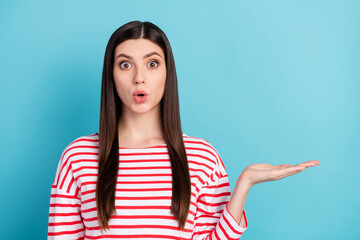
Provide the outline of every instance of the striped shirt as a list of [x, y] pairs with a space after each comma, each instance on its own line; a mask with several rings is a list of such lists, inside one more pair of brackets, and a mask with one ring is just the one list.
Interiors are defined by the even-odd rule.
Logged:
[[172, 179], [170, 158], [166, 144], [140, 148], [131, 148], [119, 147], [119, 169], [115, 195], [115, 204], [116, 212], [109, 220], [110, 231], [100, 232], [96, 207], [96, 191], [98, 160], [98, 133], [79, 137], [69, 144], [62, 152], [51, 189], [48, 229], [48, 240], [54, 240], [58, 239], [69, 240], [112, 239], [139, 239], [143, 240], [166, 239], [191, 239], [195, 240], [216, 239], [239, 239], [248, 226], [247, 218], [244, 209], [239, 225], [227, 208], [231, 193], [227, 174], [221, 158], [212, 145], [204, 139], [182, 134], [188, 159], [191, 182], [191, 204], [184, 230], [179, 230], [177, 221], [170, 211], [172, 191]]

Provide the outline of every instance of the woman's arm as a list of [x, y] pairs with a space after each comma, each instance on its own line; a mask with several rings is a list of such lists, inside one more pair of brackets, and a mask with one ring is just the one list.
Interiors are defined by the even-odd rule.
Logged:
[[227, 205], [228, 210], [231, 214], [238, 224], [240, 224], [241, 216], [242, 218], [243, 214], [244, 207], [248, 193], [251, 187], [247, 184], [245, 180], [241, 180], [241, 176], [240, 176], [237, 181], [235, 186], [234, 191]]
[[69, 144], [63, 151], [58, 164], [54, 180], [51, 186], [51, 191], [49, 208], [48, 229], [48, 240], [58, 240], [77, 239], [79, 240], [84, 238], [85, 228], [81, 214], [81, 210], [80, 187], [77, 185], [73, 175], [71, 160], [71, 156], [73, 155], [72, 149], [72, 144]]
[[316, 160], [301, 163], [296, 165], [284, 164], [275, 166], [268, 164], [252, 164], [245, 168], [240, 176], [237, 180], [233, 193], [227, 205], [228, 210], [237, 222], [240, 223], [241, 218], [244, 207], [248, 193], [251, 187], [257, 184], [262, 182], [273, 181], [281, 179], [288, 176], [296, 174], [304, 170], [309, 167], [314, 167], [320, 164], [320, 162]]
[[197, 207], [196, 214], [194, 221], [194, 229], [192, 237], [193, 240], [211, 240], [209, 239], [223, 240], [227, 239], [235, 240], [239, 239], [248, 227], [247, 219], [245, 211], [242, 212], [244, 218], [241, 223], [238, 223], [228, 210], [227, 205], [230, 199], [231, 191], [227, 175], [216, 176], [216, 174], [209, 178], [213, 179], [206, 184], [199, 192], [199, 196], [196, 202]]

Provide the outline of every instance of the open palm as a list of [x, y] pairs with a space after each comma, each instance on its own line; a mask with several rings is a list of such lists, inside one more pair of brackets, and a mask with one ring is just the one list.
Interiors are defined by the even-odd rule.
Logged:
[[242, 174], [244, 178], [248, 181], [251, 186], [262, 182], [273, 181], [281, 179], [288, 176], [296, 174], [304, 170], [309, 167], [314, 167], [320, 164], [320, 162], [316, 160], [308, 161], [295, 165], [287, 164], [283, 164], [275, 166], [265, 163], [256, 164], [252, 164], [248, 166], [243, 170]]

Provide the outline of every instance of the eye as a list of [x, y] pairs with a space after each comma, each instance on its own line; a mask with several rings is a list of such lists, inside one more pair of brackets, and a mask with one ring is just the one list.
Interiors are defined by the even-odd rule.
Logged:
[[120, 63], [120, 67], [124, 69], [130, 68], [131, 66], [132, 65], [128, 62], [124, 61]]
[[158, 61], [154, 60], [155, 61], [150, 61], [148, 64], [148, 65], [150, 68], [154, 68], [158, 66], [159, 62], [158, 64]]

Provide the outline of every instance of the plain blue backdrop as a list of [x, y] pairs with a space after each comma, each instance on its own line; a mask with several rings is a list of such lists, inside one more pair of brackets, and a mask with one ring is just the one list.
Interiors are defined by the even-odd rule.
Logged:
[[360, 96], [360, 1], [306, 0], [208, 1], [40, 1], [0, 1], [0, 42], [1, 158], [0, 187], [1, 225], [0, 240], [25, 239], [31, 240], [46, 239], [51, 185], [62, 150], [77, 137], [98, 132], [101, 77], [105, 48], [110, 35], [120, 26], [132, 20], [151, 21], [160, 27], [167, 35], [172, 46], [178, 74], [181, 118], [184, 132], [189, 135], [204, 138], [214, 145], [225, 163], [232, 189], [237, 178], [245, 167], [254, 163], [293, 164], [316, 159], [322, 164], [281, 180], [258, 184], [250, 190], [245, 207], [250, 225], [241, 239], [293, 240], [342, 239], [356, 239], [360, 234], [360, 173]]

